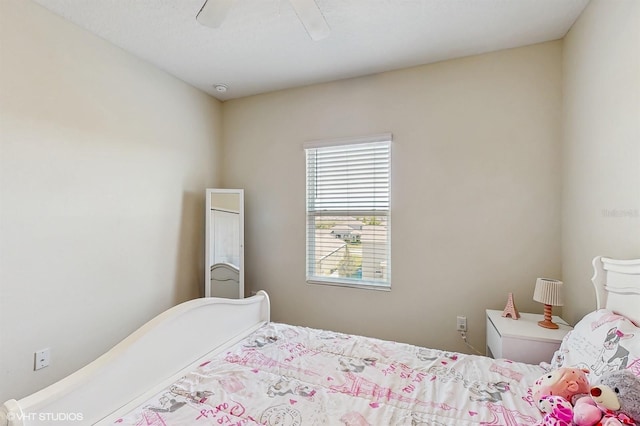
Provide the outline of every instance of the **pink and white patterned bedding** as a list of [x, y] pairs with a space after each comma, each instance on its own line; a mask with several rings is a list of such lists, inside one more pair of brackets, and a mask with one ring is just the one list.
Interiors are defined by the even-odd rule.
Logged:
[[503, 360], [447, 352], [369, 338], [270, 322], [230, 348], [204, 361], [196, 368], [128, 413], [115, 418], [113, 423], [117, 425], [347, 425], [532, 425], [542, 418], [527, 389], [544, 371], [542, 367]]

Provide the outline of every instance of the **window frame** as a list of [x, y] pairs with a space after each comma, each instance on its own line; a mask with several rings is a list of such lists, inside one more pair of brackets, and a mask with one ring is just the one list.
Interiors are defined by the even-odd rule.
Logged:
[[[305, 283], [385, 291], [391, 291], [391, 211], [392, 207], [391, 192], [392, 157], [393, 135], [389, 132], [362, 137], [312, 141], [307, 142], [303, 145], [305, 153], [305, 221], [306, 226], [305, 253]], [[387, 210], [339, 210], [317, 211], [310, 210], [310, 202], [309, 198], [310, 188], [308, 150], [335, 147], [349, 145], [356, 145], [376, 143], [384, 142], [388, 144], [388, 197], [389, 197]], [[314, 253], [310, 253], [311, 249], [315, 248], [315, 232], [310, 232], [311, 228], [315, 229], [316, 218], [329, 217], [333, 216], [358, 217], [374, 217], [378, 216], [386, 218], [386, 280], [382, 281], [364, 280], [360, 278], [338, 277], [320, 276], [315, 274]]]

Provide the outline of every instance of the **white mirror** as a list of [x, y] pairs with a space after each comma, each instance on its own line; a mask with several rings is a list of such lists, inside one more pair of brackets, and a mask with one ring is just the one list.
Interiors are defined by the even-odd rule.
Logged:
[[205, 281], [205, 297], [244, 298], [244, 243], [244, 204], [243, 189], [206, 189], [206, 196]]

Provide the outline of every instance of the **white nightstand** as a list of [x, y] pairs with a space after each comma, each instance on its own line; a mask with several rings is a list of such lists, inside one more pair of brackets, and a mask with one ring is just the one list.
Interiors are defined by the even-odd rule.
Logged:
[[494, 310], [486, 310], [487, 325], [486, 332], [486, 355], [495, 358], [505, 358], [515, 361], [536, 364], [544, 361], [550, 362], [554, 353], [559, 347], [563, 338], [572, 328], [564, 320], [554, 315], [552, 321], [559, 325], [559, 329], [548, 329], [538, 326], [537, 322], [543, 319], [543, 314], [520, 313], [521, 317], [517, 320], [502, 317], [502, 311]]

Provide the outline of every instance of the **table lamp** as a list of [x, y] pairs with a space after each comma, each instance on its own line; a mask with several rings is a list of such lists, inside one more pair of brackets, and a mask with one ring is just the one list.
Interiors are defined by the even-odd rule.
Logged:
[[538, 322], [538, 325], [545, 328], [553, 329], [557, 329], [560, 327], [551, 321], [552, 317], [552, 306], [563, 306], [562, 283], [561, 281], [544, 278], [538, 278], [536, 282], [533, 298], [536, 301], [544, 304], [544, 320]]

